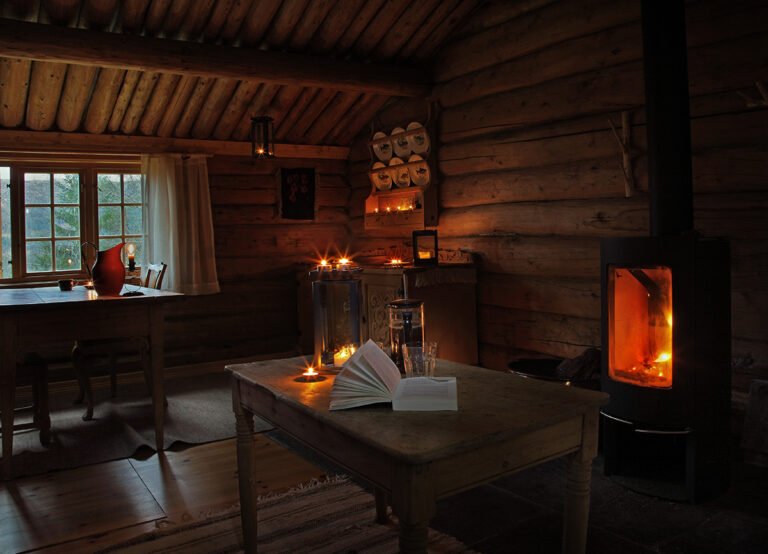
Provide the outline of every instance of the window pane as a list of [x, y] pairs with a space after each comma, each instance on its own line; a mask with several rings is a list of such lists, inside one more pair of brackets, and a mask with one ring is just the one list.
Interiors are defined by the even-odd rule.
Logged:
[[124, 180], [124, 202], [129, 203], [142, 203], [141, 182], [141, 174], [127, 174], [123, 176]]
[[119, 243], [123, 242], [121, 238], [99, 238], [99, 249], [100, 251], [109, 249]]
[[76, 237], [80, 236], [80, 207], [54, 207], [54, 215], [55, 237]]
[[50, 174], [42, 173], [27, 173], [24, 178], [25, 192], [25, 204], [51, 204], [50, 189]]
[[50, 272], [52, 269], [52, 253], [50, 241], [26, 242], [26, 258], [27, 272]]
[[11, 248], [12, 242], [10, 189], [8, 186], [10, 182], [10, 167], [0, 167], [0, 229], [2, 237], [0, 244], [0, 278], [12, 278], [12, 252]]
[[122, 219], [121, 208], [118, 206], [100, 206], [98, 210], [99, 228], [99, 236], [112, 235], [122, 235]]
[[120, 175], [106, 174], [98, 174], [98, 200], [99, 204], [110, 203], [121, 203]]
[[79, 174], [54, 174], [54, 203], [59, 204], [79, 204]]
[[125, 234], [141, 234], [142, 230], [142, 210], [141, 206], [125, 206], [125, 217], [126, 221], [125, 230]]
[[65, 240], [55, 242], [56, 252], [56, 271], [76, 271], [80, 269], [80, 260], [79, 241]]
[[50, 208], [40, 207], [33, 207], [25, 209], [26, 235], [27, 238], [46, 238], [51, 236], [51, 212]]

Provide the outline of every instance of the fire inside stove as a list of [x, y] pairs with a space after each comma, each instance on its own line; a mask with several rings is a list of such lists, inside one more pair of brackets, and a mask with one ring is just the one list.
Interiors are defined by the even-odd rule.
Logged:
[[627, 267], [609, 266], [608, 292], [609, 376], [614, 380], [645, 387], [671, 388], [673, 379], [672, 306], [672, 273], [669, 267]]

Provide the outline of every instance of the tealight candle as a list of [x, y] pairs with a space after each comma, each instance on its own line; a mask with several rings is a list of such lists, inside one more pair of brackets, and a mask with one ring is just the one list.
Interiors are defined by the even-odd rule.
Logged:
[[319, 377], [319, 373], [311, 366], [307, 368], [307, 369], [302, 375], [305, 379], [307, 381], [313, 381], [315, 380]]

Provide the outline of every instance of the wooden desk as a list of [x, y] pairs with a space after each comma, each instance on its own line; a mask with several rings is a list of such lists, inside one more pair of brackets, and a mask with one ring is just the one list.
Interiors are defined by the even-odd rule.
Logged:
[[256, 478], [253, 474], [253, 414], [257, 415], [370, 484], [376, 489], [378, 519], [383, 519], [387, 501], [400, 521], [400, 548], [402, 552], [426, 552], [427, 526], [436, 509], [437, 500], [508, 474], [565, 455], [569, 455], [563, 536], [563, 553], [584, 553], [586, 544], [592, 459], [597, 454], [598, 409], [608, 401], [607, 394], [538, 381], [442, 360], [438, 362], [436, 374], [458, 377], [458, 412], [393, 412], [388, 404], [333, 412], [328, 409], [333, 376], [322, 382], [302, 383], [294, 381], [304, 366], [302, 357], [227, 366], [233, 373], [233, 407], [236, 415], [238, 460], [243, 532], [247, 552], [256, 552]]
[[0, 409], [2, 413], [2, 475], [4, 479], [10, 478], [13, 438], [13, 409], [15, 397], [16, 364], [18, 353], [36, 350], [40, 344], [47, 342], [132, 337], [146, 337], [149, 341], [153, 388], [153, 403], [157, 451], [163, 449], [164, 394], [163, 385], [164, 321], [164, 306], [166, 302], [184, 296], [176, 293], [140, 288], [145, 296], [121, 297], [98, 297], [94, 292], [79, 286], [65, 293], [54, 287], [11, 289], [0, 289], [0, 331], [2, 335], [2, 348], [0, 354]]

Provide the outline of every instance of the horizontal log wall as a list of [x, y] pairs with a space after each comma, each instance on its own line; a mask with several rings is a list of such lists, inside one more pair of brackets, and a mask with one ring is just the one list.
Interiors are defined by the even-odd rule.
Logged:
[[[297, 273], [332, 244], [344, 249], [347, 242], [347, 208], [349, 192], [345, 161], [288, 159], [254, 162], [249, 158], [216, 155], [208, 161], [217, 264], [221, 293], [217, 295], [188, 297], [168, 310], [166, 333], [166, 364], [175, 365], [297, 350], [299, 342], [299, 328], [297, 318]], [[278, 215], [278, 183], [276, 174], [280, 167], [315, 167], [317, 182], [317, 209], [315, 222], [284, 220]]]
[[[436, 64], [436, 95], [443, 107], [439, 151], [441, 182], [440, 244], [480, 254], [483, 270], [479, 289], [481, 361], [486, 366], [501, 370], [516, 356], [575, 356], [589, 346], [599, 346], [599, 237], [648, 235], [647, 168], [639, 3], [633, 0], [566, 0], [559, 2], [533, 2], [524, 14], [514, 3], [488, 3], [479, 9], [453, 43], [444, 48]], [[754, 82], [768, 77], [768, 5], [757, 0], [703, 0], [687, 4], [695, 202], [695, 228], [706, 235], [726, 236], [732, 240], [734, 388], [743, 387], [747, 378], [768, 373], [768, 339], [763, 315], [768, 309], [768, 246], [768, 110], [748, 106], [745, 97], [759, 98]], [[634, 193], [626, 198], [621, 150], [610, 124], [621, 134], [621, 112], [627, 110], [631, 114]]]

